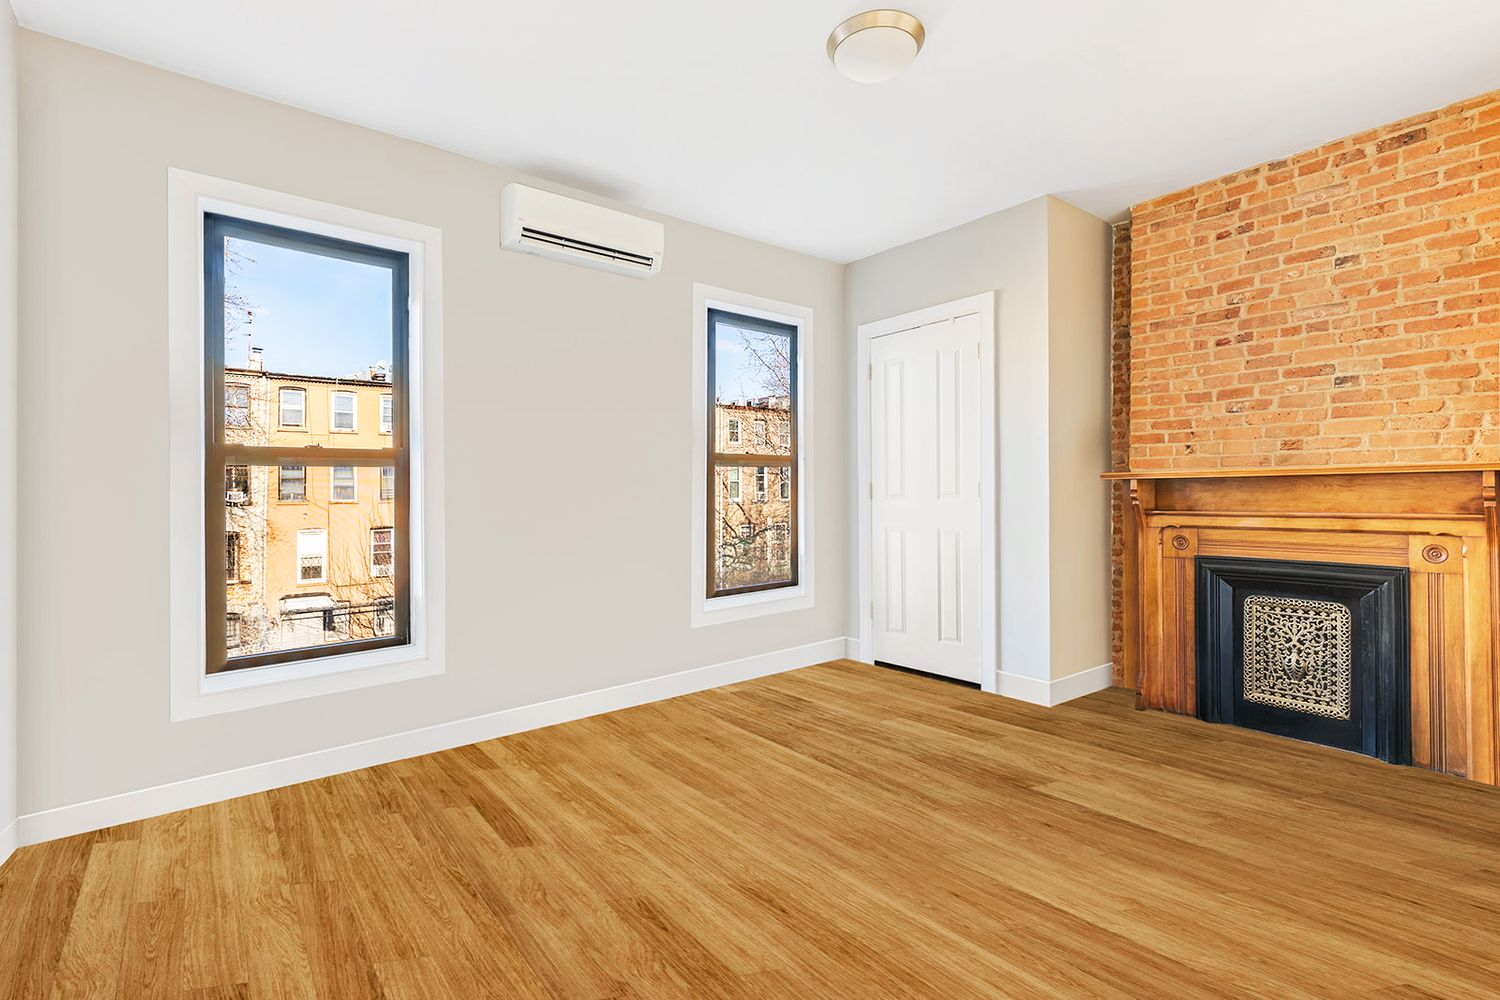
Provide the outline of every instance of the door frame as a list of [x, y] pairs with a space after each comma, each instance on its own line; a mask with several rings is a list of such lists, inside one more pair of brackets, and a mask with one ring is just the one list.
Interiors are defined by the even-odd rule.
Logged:
[[872, 634], [873, 592], [871, 546], [872, 515], [871, 442], [871, 342], [876, 338], [978, 313], [980, 329], [980, 532], [980, 688], [989, 693], [997, 693], [998, 605], [997, 533], [998, 529], [997, 480], [997, 292], [991, 291], [857, 326], [856, 370], [857, 398], [857, 483], [867, 484], [857, 491], [858, 522], [859, 660], [874, 663]]

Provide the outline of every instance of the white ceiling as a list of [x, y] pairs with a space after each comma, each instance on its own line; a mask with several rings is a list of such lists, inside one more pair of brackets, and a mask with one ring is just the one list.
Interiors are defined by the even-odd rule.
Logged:
[[829, 30], [867, 5], [859, 0], [415, 0], [11, 0], [24, 26], [300, 107], [567, 183], [696, 222], [844, 262], [1051, 192], [1108, 219], [1137, 201], [1500, 86], [1500, 2], [1481, 0], [912, 0], [904, 5], [927, 24], [927, 45], [910, 70], [888, 83], [865, 87], [840, 78], [823, 52]]

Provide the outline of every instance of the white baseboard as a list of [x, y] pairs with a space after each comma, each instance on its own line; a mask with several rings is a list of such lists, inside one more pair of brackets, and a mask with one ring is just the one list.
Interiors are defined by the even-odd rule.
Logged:
[[862, 662], [859, 653], [860, 642], [858, 638], [852, 637], [844, 637], [843, 641], [844, 645], [844, 651], [843, 655], [845, 659], [853, 660]]
[[19, 820], [14, 820], [0, 831], [0, 865], [2, 865], [19, 846]]
[[419, 729], [24, 815], [0, 837], [0, 858], [5, 843], [28, 845], [276, 788], [609, 712], [833, 660], [844, 656], [846, 639], [839, 637], [799, 646]]
[[1096, 667], [1086, 669], [1058, 679], [1049, 681], [1001, 671], [997, 673], [999, 695], [1047, 707], [1053, 707], [1094, 692], [1109, 688], [1112, 684], [1112, 664], [1107, 663]]

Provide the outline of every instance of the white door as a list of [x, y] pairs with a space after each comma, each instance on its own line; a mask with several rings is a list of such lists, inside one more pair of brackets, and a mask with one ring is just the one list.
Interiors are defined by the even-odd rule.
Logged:
[[980, 679], [980, 319], [976, 313], [874, 338], [870, 350], [870, 369], [872, 660], [978, 683]]

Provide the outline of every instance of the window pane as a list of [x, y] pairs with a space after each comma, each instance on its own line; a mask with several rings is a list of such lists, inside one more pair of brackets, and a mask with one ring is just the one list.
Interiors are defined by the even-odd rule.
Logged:
[[225, 239], [224, 342], [225, 384], [225, 425], [228, 439], [236, 444], [389, 448], [391, 407], [393, 343], [393, 268], [239, 237]]
[[715, 592], [790, 583], [793, 579], [789, 549], [774, 550], [772, 534], [790, 523], [789, 503], [774, 493], [760, 501], [750, 489], [735, 490], [736, 476], [746, 486], [757, 473], [757, 468], [718, 465], [715, 470], [715, 521], [710, 534], [713, 546]]
[[327, 496], [332, 467], [249, 466], [244, 475], [252, 490], [273, 483], [278, 476], [287, 484], [286, 472], [296, 469], [309, 498], [306, 503], [226, 506], [226, 549], [237, 544], [237, 573], [226, 575], [226, 634], [239, 636], [228, 650], [229, 659], [396, 634], [395, 573], [397, 551], [390, 504], [379, 505], [373, 488], [377, 467], [353, 467], [355, 477], [367, 477], [371, 488], [358, 491], [359, 502], [336, 504], [317, 499]]
[[395, 496], [395, 469], [391, 466], [381, 467], [380, 478], [379, 496], [382, 501], [392, 501]]
[[306, 470], [305, 466], [279, 466], [278, 499], [283, 502], [302, 502], [306, 500]]
[[756, 325], [728, 314], [714, 313], [713, 334], [716, 426], [715, 447], [721, 453], [791, 455], [792, 441], [793, 338], [790, 331], [778, 334], [776, 324]]
[[357, 501], [357, 472], [356, 467], [344, 466], [331, 467], [330, 474], [330, 501], [343, 503]]

